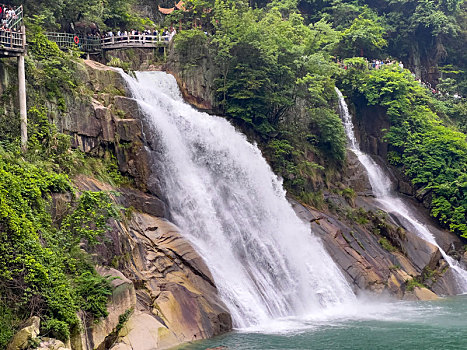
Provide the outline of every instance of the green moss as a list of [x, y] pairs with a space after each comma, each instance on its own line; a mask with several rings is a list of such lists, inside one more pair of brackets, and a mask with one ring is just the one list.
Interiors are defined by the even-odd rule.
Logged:
[[383, 237], [381, 238], [380, 238], [378, 242], [382, 247], [384, 249], [389, 252], [393, 252], [397, 251], [397, 248], [391, 244], [387, 238]]
[[121, 330], [125, 325], [127, 323], [133, 312], [133, 308], [126, 310], [124, 313], [119, 316], [119, 321], [115, 329], [115, 334], [118, 335]]
[[127, 186], [133, 184], [133, 180], [128, 177], [123, 175], [120, 171], [116, 159], [113, 155], [108, 153], [102, 158], [91, 157], [87, 156], [83, 157], [81, 162], [78, 165], [77, 171], [79, 173], [94, 177], [103, 182], [111, 185], [115, 187]]
[[414, 278], [409, 280], [406, 283], [406, 291], [412, 291], [416, 288], [414, 287], [425, 288], [427, 287], [421, 283]]
[[110, 59], [108, 63], [106, 63], [110, 66], [120, 68], [124, 70], [125, 71], [129, 71], [131, 67], [131, 63], [122, 61], [120, 58], [116, 57], [110, 56]]

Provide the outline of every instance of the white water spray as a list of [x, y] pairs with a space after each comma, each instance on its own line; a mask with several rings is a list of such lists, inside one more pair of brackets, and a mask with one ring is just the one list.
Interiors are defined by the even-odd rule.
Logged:
[[157, 145], [153, 160], [159, 186], [166, 197], [173, 219], [187, 239], [192, 242], [211, 270], [221, 296], [232, 314], [235, 326], [241, 328], [266, 323], [275, 318], [316, 314], [333, 307], [354, 302], [356, 298], [347, 282], [322, 245], [321, 241], [310, 232], [310, 227], [299, 219], [287, 201], [281, 182], [273, 173], [257, 147], [247, 142], [245, 136], [239, 133], [225, 119], [199, 112], [183, 102], [174, 77], [162, 72], [138, 72], [134, 78], [122, 73], [133, 96], [137, 100], [150, 128], [146, 132]]
[[381, 167], [368, 155], [362, 152], [356, 139], [351, 115], [348, 110], [348, 107], [341, 92], [336, 88], [339, 99], [339, 103], [345, 130], [348, 138], [350, 150], [355, 153], [361, 163], [367, 171], [370, 183], [375, 196], [378, 201], [381, 205], [382, 209], [390, 213], [392, 212], [397, 214], [404, 218], [412, 227], [418, 236], [428, 242], [438, 247], [443, 257], [454, 271], [459, 289], [462, 293], [467, 293], [467, 271], [462, 268], [457, 261], [448, 255], [438, 244], [434, 236], [426, 226], [417, 220], [408, 205], [399, 197], [392, 190], [393, 185], [391, 180], [385, 173]]

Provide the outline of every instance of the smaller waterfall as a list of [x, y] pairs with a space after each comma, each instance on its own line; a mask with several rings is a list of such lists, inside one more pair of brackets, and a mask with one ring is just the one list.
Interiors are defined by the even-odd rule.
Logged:
[[443, 257], [455, 273], [456, 278], [459, 289], [462, 293], [467, 293], [467, 271], [462, 268], [457, 261], [448, 255], [438, 244], [434, 236], [427, 227], [416, 219], [411, 209], [392, 189], [393, 185], [391, 179], [387, 176], [382, 168], [368, 155], [362, 152], [355, 136], [351, 113], [349, 113], [348, 107], [340, 90], [336, 88], [339, 99], [339, 104], [345, 129], [349, 142], [349, 147], [351, 151], [355, 153], [359, 161], [366, 169], [373, 192], [382, 209], [390, 213], [394, 213], [404, 218], [419, 237], [432, 244], [438, 247]]

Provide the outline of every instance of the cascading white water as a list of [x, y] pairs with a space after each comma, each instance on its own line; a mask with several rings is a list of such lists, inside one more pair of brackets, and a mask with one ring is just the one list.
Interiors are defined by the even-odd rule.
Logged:
[[137, 72], [135, 78], [122, 73], [134, 98], [138, 101], [150, 127], [149, 131], [158, 149], [154, 159], [160, 188], [165, 193], [172, 217], [183, 233], [194, 245], [211, 270], [220, 294], [230, 311], [236, 327], [247, 327], [281, 317], [307, 315], [319, 312], [329, 307], [353, 302], [356, 298], [347, 282], [318, 239], [310, 233], [310, 228], [299, 219], [287, 201], [281, 182], [273, 173], [257, 147], [247, 142], [246, 138], [224, 119], [197, 111], [183, 101], [174, 77], [162, 72]]
[[392, 189], [393, 184], [391, 180], [385, 173], [381, 167], [368, 155], [362, 152], [355, 136], [351, 113], [349, 113], [348, 107], [340, 90], [336, 88], [339, 99], [339, 104], [346, 133], [348, 138], [350, 150], [355, 153], [359, 160], [366, 170], [373, 191], [376, 198], [381, 205], [382, 209], [388, 212], [396, 213], [405, 219], [410, 225], [417, 235], [426, 241], [438, 247], [443, 257], [454, 271], [460, 292], [467, 293], [467, 271], [462, 268], [457, 261], [448, 255], [438, 244], [434, 236], [427, 227], [416, 219], [410, 208]]

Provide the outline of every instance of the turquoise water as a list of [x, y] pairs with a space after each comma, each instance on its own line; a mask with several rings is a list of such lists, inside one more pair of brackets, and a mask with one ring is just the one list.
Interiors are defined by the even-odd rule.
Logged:
[[448, 298], [433, 302], [398, 302], [382, 305], [375, 305], [373, 314], [364, 311], [362, 316], [355, 315], [351, 318], [345, 317], [325, 320], [287, 319], [278, 321], [261, 329], [240, 330], [208, 340], [188, 344], [177, 348], [177, 350], [201, 350], [223, 346], [231, 350], [302, 349], [430, 349], [467, 349], [467, 295], [453, 298]]

